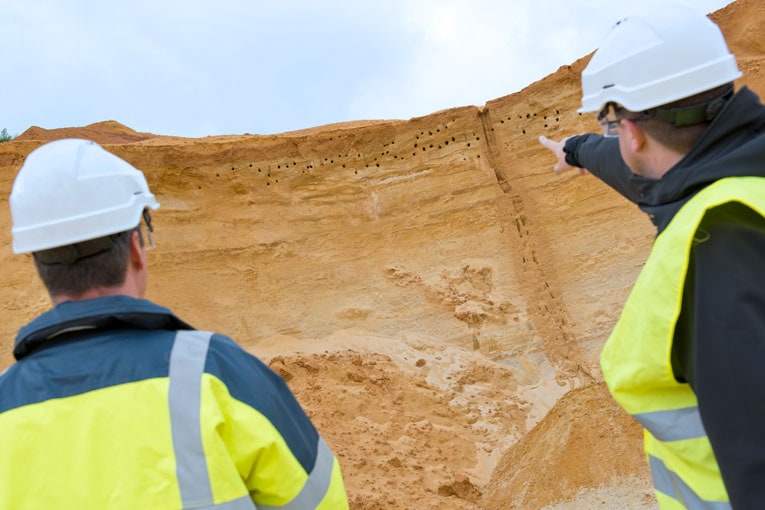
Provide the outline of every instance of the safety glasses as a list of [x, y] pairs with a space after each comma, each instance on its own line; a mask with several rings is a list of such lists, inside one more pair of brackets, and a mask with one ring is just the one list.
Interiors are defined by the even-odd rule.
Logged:
[[598, 115], [597, 119], [601, 126], [604, 137], [618, 137], [618, 129], [623, 119], [617, 116], [617, 106], [613, 103], [607, 103]]
[[[630, 112], [620, 105], [614, 102], [608, 102], [596, 117], [601, 126], [604, 137], [619, 137], [618, 131], [622, 121], [627, 120], [634, 122], [646, 121], [656, 117], [657, 109], [654, 109], [638, 113]], [[631, 116], [625, 116], [626, 111]]]

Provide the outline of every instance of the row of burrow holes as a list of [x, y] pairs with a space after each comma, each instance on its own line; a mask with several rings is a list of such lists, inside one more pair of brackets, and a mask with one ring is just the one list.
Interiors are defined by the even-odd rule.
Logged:
[[[543, 115], [544, 124], [544, 128], [550, 127], [550, 123], [554, 121], [556, 123], [560, 122], [560, 111], [555, 109], [555, 115]], [[518, 116], [518, 120], [530, 120], [537, 117], [537, 112], [533, 113], [526, 113], [525, 117], [519, 114]], [[503, 124], [507, 121], [509, 122], [513, 120], [513, 116], [509, 116], [505, 119], [501, 119], [498, 123]], [[521, 130], [524, 135], [526, 134], [526, 128], [522, 126]], [[490, 129], [494, 132], [494, 126]], [[577, 115], [582, 116], [582, 112]]]
[[[452, 144], [457, 143], [457, 138], [453, 136], [445, 139], [440, 143], [428, 142], [422, 143], [421, 139], [427, 136], [432, 137], [441, 133], [441, 127], [431, 130], [426, 131], [422, 130], [419, 134], [415, 136], [415, 141], [413, 145], [414, 150], [411, 155], [415, 158], [420, 152], [425, 152], [430, 149], [441, 149]], [[391, 151], [388, 147], [395, 145], [395, 140], [383, 144], [383, 151], [370, 162], [365, 155], [357, 153], [356, 160], [364, 162], [366, 168], [373, 166], [380, 168], [381, 164], [379, 159], [390, 155]], [[476, 141], [480, 141], [480, 137], [473, 132], [470, 137], [465, 133], [462, 134], [463, 141], [469, 149], [472, 145], [472, 140]], [[276, 170], [287, 169], [298, 166], [297, 162], [293, 160], [291, 163], [280, 163], [276, 165]], [[335, 159], [330, 157], [326, 157], [318, 163], [321, 166], [335, 164]], [[302, 173], [304, 174], [315, 168], [313, 161], [305, 164]], [[272, 165], [268, 165], [265, 170], [265, 176], [271, 178]], [[393, 154], [392, 158], [396, 160], [403, 161], [407, 157], [397, 154]], [[348, 158], [352, 156], [348, 153], [344, 155], [338, 154], [337, 159]], [[257, 167], [257, 172], [264, 175], [264, 169], [261, 167]], [[342, 163], [341, 168], [347, 168], [347, 163]], [[231, 166], [231, 171], [235, 171], [237, 166]], [[265, 185], [270, 186], [272, 181], [268, 181]], [[448, 125], [443, 126], [444, 131], [448, 129]], [[248, 167], [253, 168], [253, 164], [249, 162]], [[333, 141], [335, 137], [330, 137], [328, 141]], [[354, 174], [358, 174], [358, 169], [354, 169]], [[278, 179], [274, 179], [274, 183], [279, 183]], [[220, 173], [216, 173], [216, 177], [220, 177]], [[480, 158], [480, 153], [476, 158]]]
[[[426, 142], [421, 144], [421, 137], [425, 137], [426, 131], [422, 130], [415, 137], [416, 141], [413, 145], [412, 157], [417, 157], [418, 151], [425, 152], [429, 149], [441, 149], [457, 142], [457, 138], [453, 136], [445, 139], [440, 143]], [[374, 157], [371, 163], [361, 153], [357, 153], [357, 160], [363, 160], [367, 169], [371, 165], [380, 168], [380, 162], [378, 157]], [[560, 121], [560, 113], [557, 109], [554, 116], [543, 115], [543, 120], [545, 121], [544, 128], [548, 128], [553, 118], [556, 123]], [[319, 164], [323, 166], [326, 164], [335, 165], [335, 158], [325, 157]], [[314, 163], [308, 162], [302, 170], [303, 175], [316, 167]], [[276, 164], [276, 170], [281, 170], [282, 166], [286, 169], [290, 169], [290, 163]], [[537, 112], [525, 114], [525, 119], [529, 120], [537, 117]], [[471, 143], [464, 132], [463, 137], [466, 147], [471, 148]], [[380, 157], [390, 156], [390, 148], [380, 153]], [[271, 164], [265, 170], [266, 177], [271, 178]], [[500, 124], [504, 124], [506, 120], [511, 122], [514, 118], [510, 116], [500, 120]], [[406, 157], [394, 154], [393, 159], [404, 161]], [[383, 150], [395, 144], [395, 140], [383, 145]], [[472, 137], [476, 141], [480, 141], [480, 137], [473, 132]], [[345, 156], [338, 154], [338, 159], [351, 157], [349, 152]], [[426, 134], [432, 138], [435, 132], [429, 129]], [[291, 164], [294, 168], [298, 166], [297, 162], [293, 160]], [[258, 173], [263, 174], [263, 168], [257, 167]], [[519, 114], [517, 120], [524, 120], [524, 116]], [[441, 133], [441, 128], [436, 128], [435, 133]], [[526, 135], [526, 129], [522, 127], [522, 133]], [[448, 129], [448, 125], [443, 125], [444, 131]], [[343, 163], [341, 167], [346, 169], [347, 165]], [[253, 168], [253, 164], [249, 162], [249, 168]], [[354, 169], [354, 174], [358, 174], [358, 169]], [[236, 167], [232, 165], [231, 170], [235, 171]], [[279, 183], [278, 179], [274, 179], [274, 183]], [[267, 186], [272, 185], [269, 180]], [[335, 139], [330, 137], [329, 142]], [[494, 126], [490, 129], [494, 132]], [[217, 172], [216, 177], [221, 176]], [[480, 154], [476, 157], [481, 159]]]

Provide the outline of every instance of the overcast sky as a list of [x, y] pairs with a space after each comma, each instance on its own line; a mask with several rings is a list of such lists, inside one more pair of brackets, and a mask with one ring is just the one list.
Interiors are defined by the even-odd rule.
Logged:
[[[614, 21], [647, 4], [648, 0], [335, 0], [128, 0], [0, 0], [0, 33], [5, 44], [1, 60], [0, 127], [17, 136], [33, 124], [48, 129], [115, 120], [140, 132], [191, 137], [224, 134], [272, 134], [342, 121], [369, 119], [408, 119], [452, 107], [481, 104], [519, 90], [596, 49]], [[728, 4], [731, 0], [693, 0], [700, 10], [710, 13]]]

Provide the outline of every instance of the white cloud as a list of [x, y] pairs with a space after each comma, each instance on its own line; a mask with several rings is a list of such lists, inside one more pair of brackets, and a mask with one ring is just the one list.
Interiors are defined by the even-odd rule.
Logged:
[[[462, 105], [481, 105], [490, 100], [515, 92], [596, 49], [613, 23], [627, 13], [642, 9], [660, 0], [593, 0], [585, 1], [531, 0], [510, 2], [486, 0], [465, 1], [455, 0], [428, 1], [423, 0], [401, 5], [402, 25], [416, 43], [405, 59], [399, 62], [393, 74], [381, 77], [351, 99], [351, 111], [357, 118], [404, 118]], [[699, 9], [714, 10], [728, 3], [724, 0], [704, 0], [696, 3]]]
[[[33, 2], [11, 2], [0, 11], [0, 29], [8, 42], [3, 64], [6, 81], [0, 100], [0, 125], [15, 135], [32, 125], [54, 128], [114, 119], [140, 131], [187, 136], [235, 133], [272, 133], [346, 120], [404, 118], [422, 115], [446, 108], [484, 102], [514, 92], [593, 50], [614, 21], [629, 9], [647, 3], [639, 0], [389, 0], [383, 3], [346, 0], [259, 2], [247, 0], [141, 0], [113, 2], [37, 0]], [[727, 4], [727, 0], [699, 0], [694, 4], [710, 12]]]

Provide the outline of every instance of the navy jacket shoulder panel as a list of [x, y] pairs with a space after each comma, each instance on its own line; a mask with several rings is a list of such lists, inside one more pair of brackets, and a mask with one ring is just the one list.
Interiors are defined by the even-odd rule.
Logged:
[[15, 363], [0, 378], [0, 413], [26, 405], [34, 404], [55, 398], [64, 398], [107, 387], [159, 377], [167, 377], [169, 368], [169, 358], [175, 336], [175, 331], [118, 330], [109, 332], [99, 331], [70, 334], [44, 349], [39, 349]]
[[62, 303], [44, 313], [20, 329], [15, 342], [14, 355], [17, 359], [21, 359], [40, 347], [57, 341], [58, 336], [75, 331], [132, 329], [153, 330], [163, 329], [168, 330], [193, 329], [191, 326], [177, 318], [170, 310], [143, 299], [137, 299], [126, 296], [110, 296], [88, 300]]
[[279, 431], [307, 473], [313, 469], [317, 453], [318, 433], [300, 405], [282, 378], [256, 357], [248, 353], [228, 337], [216, 334], [212, 337], [206, 362], [205, 371], [221, 380], [227, 387], [232, 397], [248, 405], [263, 414]]
[[20, 329], [13, 352], [18, 361], [0, 376], [0, 412], [54, 398], [63, 398], [106, 387], [168, 375], [169, 357], [177, 329], [194, 329], [173, 315], [171, 311], [146, 300], [122, 296], [110, 296], [89, 300], [61, 303]]

